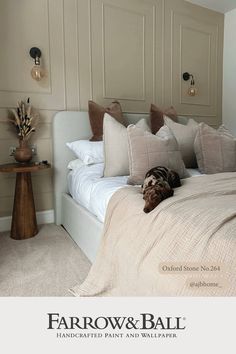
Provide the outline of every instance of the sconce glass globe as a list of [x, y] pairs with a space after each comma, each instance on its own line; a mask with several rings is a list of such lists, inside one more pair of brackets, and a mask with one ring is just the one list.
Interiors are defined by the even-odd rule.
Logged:
[[31, 71], [31, 75], [34, 80], [39, 81], [45, 76], [45, 71], [42, 69], [40, 65], [37, 65], [33, 66], [33, 67]]
[[195, 87], [191, 86], [188, 90], [188, 95], [193, 97], [194, 96], [197, 94], [197, 91]]

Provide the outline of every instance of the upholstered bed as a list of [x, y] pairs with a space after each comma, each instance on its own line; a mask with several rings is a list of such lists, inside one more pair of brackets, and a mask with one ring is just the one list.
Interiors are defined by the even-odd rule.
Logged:
[[[236, 186], [236, 172], [219, 173], [184, 179], [181, 187], [177, 189], [173, 197], [164, 201], [147, 216], [142, 210], [143, 202], [139, 186], [122, 187], [126, 184], [126, 177], [120, 178], [114, 189], [115, 193], [108, 193], [105, 209], [86, 207], [86, 200], [80, 205], [76, 199], [77, 182], [73, 181], [73, 173], [68, 173], [67, 164], [76, 157], [66, 147], [67, 142], [80, 139], [88, 139], [91, 135], [88, 112], [60, 112], [55, 117], [53, 124], [55, 209], [56, 223], [63, 226], [93, 264], [89, 275], [84, 283], [75, 287], [71, 290], [75, 295], [86, 296], [131, 296], [135, 295], [148, 296], [236, 296], [236, 263], [235, 259], [236, 249], [236, 208], [235, 204]], [[214, 271], [198, 272], [162, 273], [161, 264], [168, 267], [177, 266], [183, 267], [187, 264], [191, 266], [210, 267]], [[103, 164], [86, 168], [92, 173], [92, 180], [100, 179], [103, 172]], [[146, 115], [127, 115], [128, 123], [135, 123]], [[95, 190], [95, 197], [107, 190], [103, 188]], [[198, 286], [202, 283], [208, 284], [217, 283], [217, 286]], [[85, 183], [79, 188], [87, 188]], [[88, 199], [94, 200], [90, 193]], [[79, 169], [74, 175], [81, 173]], [[82, 179], [86, 180], [86, 172]]]
[[[80, 112], [64, 111], [56, 114], [53, 121], [53, 154], [54, 176], [54, 194], [55, 216], [55, 221], [57, 225], [62, 225], [87, 256], [92, 263], [95, 258], [100, 241], [103, 228], [103, 223], [85, 208], [74, 201], [68, 191], [68, 184], [67, 179], [68, 171], [67, 166], [69, 162], [75, 158], [72, 152], [66, 147], [66, 143], [72, 141], [82, 139], [88, 139], [92, 134], [88, 116], [88, 112]], [[148, 118], [148, 114], [125, 114], [127, 121], [131, 124], [137, 123], [142, 118]]]

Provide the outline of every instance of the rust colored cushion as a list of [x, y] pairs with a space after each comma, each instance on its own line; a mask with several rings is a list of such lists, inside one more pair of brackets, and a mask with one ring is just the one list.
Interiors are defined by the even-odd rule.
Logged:
[[123, 116], [121, 106], [119, 102], [117, 101], [112, 102], [108, 107], [104, 107], [90, 100], [88, 103], [88, 110], [91, 127], [93, 135], [90, 141], [101, 141], [103, 138], [103, 122], [104, 114], [107, 113], [113, 117], [119, 122], [124, 125], [125, 125], [125, 120]]
[[160, 108], [153, 104], [151, 104], [150, 113], [150, 117], [151, 129], [153, 134], [156, 134], [159, 130], [164, 124], [164, 115], [170, 118], [174, 121], [177, 122], [178, 120], [177, 113], [174, 107], [172, 106], [164, 110], [164, 111], [160, 109]]

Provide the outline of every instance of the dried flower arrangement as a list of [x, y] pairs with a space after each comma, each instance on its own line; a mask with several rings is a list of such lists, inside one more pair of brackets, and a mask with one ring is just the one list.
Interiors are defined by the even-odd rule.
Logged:
[[32, 112], [32, 108], [30, 102], [30, 98], [28, 98], [26, 103], [23, 101], [18, 102], [18, 105], [16, 109], [12, 109], [11, 112], [14, 114], [9, 117], [9, 121], [13, 123], [15, 125], [17, 132], [17, 134], [20, 140], [28, 140], [28, 139], [33, 132], [35, 132], [35, 127], [37, 123], [38, 119], [38, 114], [34, 112]]

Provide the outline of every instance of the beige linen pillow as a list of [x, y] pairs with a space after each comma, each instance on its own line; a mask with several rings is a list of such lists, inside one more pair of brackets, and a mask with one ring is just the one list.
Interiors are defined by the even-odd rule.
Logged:
[[194, 150], [194, 142], [198, 129], [198, 123], [192, 119], [188, 119], [187, 125], [183, 125], [175, 122], [166, 116], [164, 116], [164, 121], [166, 125], [170, 128], [174, 135], [179, 145], [180, 151], [184, 162], [186, 167], [189, 168], [196, 168], [197, 165], [196, 158]]
[[236, 171], [236, 140], [234, 137], [223, 125], [217, 130], [211, 127], [204, 123], [200, 123], [194, 144], [194, 148], [196, 155], [198, 165], [199, 169], [202, 173], [211, 174], [223, 172], [232, 172]]
[[[127, 132], [127, 128], [118, 122], [112, 117], [109, 114], [105, 113], [104, 118], [103, 130], [104, 150], [104, 163], [105, 161], [104, 170], [104, 177], [108, 177], [121, 176], [129, 175], [129, 166], [128, 151]], [[146, 119], [141, 119], [137, 124], [141, 131], [150, 130], [150, 128], [147, 123]]]
[[127, 128], [128, 138], [128, 146], [129, 160], [130, 176], [127, 183], [134, 184], [142, 184], [144, 180], [145, 176], [149, 169], [158, 166], [164, 166], [172, 169], [180, 175], [180, 178], [189, 177], [183, 162], [176, 139], [170, 129], [166, 126], [161, 127], [159, 131], [154, 135], [148, 132], [145, 132], [133, 125], [131, 125]]

